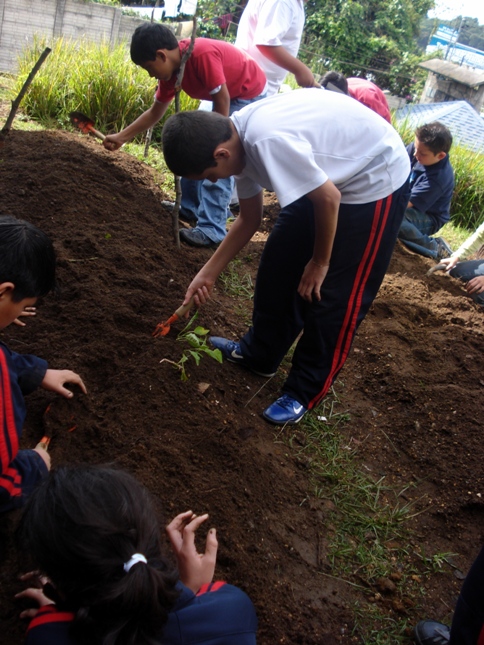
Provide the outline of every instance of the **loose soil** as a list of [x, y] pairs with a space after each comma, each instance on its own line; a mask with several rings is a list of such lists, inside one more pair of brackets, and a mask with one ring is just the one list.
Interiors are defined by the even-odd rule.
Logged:
[[[417, 569], [413, 579], [401, 578], [398, 557], [390, 580], [368, 586], [362, 572], [333, 577], [325, 539], [331, 532], [331, 501], [315, 497], [307, 459], [300, 456], [297, 442], [287, 443], [294, 430], [275, 429], [262, 419], [260, 412], [278, 394], [285, 370], [267, 382], [232, 365], [204, 358], [198, 366], [188, 362], [189, 379], [184, 383], [170, 361], [178, 362], [184, 347], [176, 339], [179, 324], [164, 338], [154, 338], [153, 329], [180, 305], [190, 279], [211, 254], [211, 250], [175, 246], [170, 215], [159, 205], [163, 197], [152, 169], [123, 152], [109, 153], [96, 141], [75, 133], [11, 131], [0, 151], [0, 211], [34, 222], [53, 239], [58, 256], [59, 297], [47, 296], [24, 328], [13, 325], [2, 332], [2, 338], [13, 350], [45, 357], [53, 368], [71, 368], [83, 376], [89, 392], [67, 401], [42, 390], [30, 395], [22, 446], [31, 448], [47, 430], [52, 435], [51, 452], [53, 463], [73, 462], [114, 463], [134, 474], [160, 499], [166, 519], [185, 509], [210, 513], [210, 524], [217, 527], [220, 547], [216, 576], [246, 589], [256, 606], [260, 621], [259, 644], [282, 643], [323, 644], [363, 642], [355, 624], [354, 603], [364, 609], [377, 606], [391, 619], [412, 624], [426, 616], [448, 621], [464, 576], [484, 538], [484, 465], [482, 441], [484, 382], [482, 359], [484, 352], [483, 313], [465, 294], [460, 284], [445, 275], [424, 276], [432, 263], [397, 246], [383, 286], [355, 340], [354, 348], [336, 384], [337, 411], [350, 414], [350, 421], [338, 427], [363, 470], [401, 493], [400, 502], [412, 504], [411, 536], [405, 546]], [[23, 568], [8, 540], [15, 515], [3, 520], [6, 548], [0, 567], [0, 612], [4, 645], [19, 644], [25, 629], [12, 595], [21, 589], [16, 576]], [[227, 295], [220, 283], [210, 303], [201, 310], [198, 321], [213, 333], [236, 339], [246, 330], [251, 304]], [[277, 215], [277, 203], [268, 195], [263, 227], [243, 252], [237, 271], [254, 276], [267, 231]], [[419, 554], [453, 553], [438, 571], [424, 575]]]

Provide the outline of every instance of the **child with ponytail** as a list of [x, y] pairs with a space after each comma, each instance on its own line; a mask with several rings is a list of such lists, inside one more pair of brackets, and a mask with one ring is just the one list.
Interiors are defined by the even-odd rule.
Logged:
[[27, 645], [172, 645], [255, 645], [257, 620], [252, 603], [243, 591], [222, 582], [212, 583], [218, 546], [215, 529], [209, 529], [204, 554], [197, 553], [194, 534], [209, 515], [196, 516], [190, 511], [178, 515], [166, 528], [177, 561], [178, 573], [162, 553], [160, 530], [149, 494], [131, 475], [114, 468], [102, 466], [65, 466], [53, 470], [28, 501], [17, 529], [18, 542], [37, 570], [23, 579], [35, 579], [39, 584], [20, 593], [16, 597], [34, 600], [40, 609], [26, 609], [20, 616], [31, 618], [26, 640]]

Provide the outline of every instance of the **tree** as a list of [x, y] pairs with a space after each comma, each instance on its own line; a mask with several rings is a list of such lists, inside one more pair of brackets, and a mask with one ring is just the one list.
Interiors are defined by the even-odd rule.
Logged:
[[330, 2], [323, 0], [310, 0], [306, 6], [306, 23], [301, 58], [314, 69], [324, 71], [331, 68], [350, 76], [367, 76], [383, 88], [403, 96], [410, 94], [417, 79], [415, 73], [420, 54], [416, 42], [422, 18], [433, 5], [433, 0], [337, 0]]

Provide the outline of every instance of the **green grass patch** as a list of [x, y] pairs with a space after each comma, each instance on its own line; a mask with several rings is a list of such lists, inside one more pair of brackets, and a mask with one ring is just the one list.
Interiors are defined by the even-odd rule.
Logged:
[[[311, 488], [309, 496], [324, 500], [325, 517], [320, 533], [324, 538], [321, 575], [339, 579], [360, 589], [366, 598], [352, 606], [355, 618], [354, 632], [364, 643], [390, 645], [408, 642], [408, 617], [405, 605], [406, 600], [411, 599], [411, 606], [417, 606], [424, 593], [421, 576], [439, 569], [450, 554], [436, 554], [426, 557], [413, 546], [407, 523], [415, 514], [413, 507], [403, 497], [412, 484], [398, 490], [364, 464], [359, 457], [359, 443], [351, 441], [343, 427], [351, 421], [348, 413], [342, 410], [334, 389], [312, 415], [306, 416], [298, 426], [287, 426], [277, 431], [276, 441], [283, 442], [308, 469]], [[396, 589], [391, 600], [402, 607], [402, 612], [388, 610], [388, 602], [380, 588], [381, 580], [393, 582]], [[324, 567], [332, 573], [325, 574]]]

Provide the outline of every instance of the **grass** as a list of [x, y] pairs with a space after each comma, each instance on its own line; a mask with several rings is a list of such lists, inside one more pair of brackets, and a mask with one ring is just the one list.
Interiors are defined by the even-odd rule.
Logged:
[[321, 575], [341, 579], [357, 587], [364, 593], [365, 600], [357, 602], [352, 609], [355, 617], [354, 633], [363, 643], [389, 645], [408, 642], [408, 612], [389, 611], [378, 590], [379, 580], [394, 581], [398, 591], [391, 597], [404, 608], [404, 597], [411, 597], [413, 605], [423, 598], [422, 574], [437, 570], [450, 554], [438, 554], [425, 558], [419, 553], [414, 553], [407, 522], [414, 514], [412, 506], [403, 500], [403, 496], [408, 488], [396, 490], [381, 477], [374, 474], [360, 462], [357, 443], [348, 442], [347, 433], [341, 432], [342, 426], [352, 422], [347, 412], [337, 412], [341, 405], [334, 389], [315, 413], [307, 416], [297, 427], [285, 427], [277, 433], [276, 440], [289, 446], [294, 454], [307, 466], [312, 489], [310, 495], [325, 501], [326, 517], [321, 529], [324, 534], [325, 551], [321, 559]]

